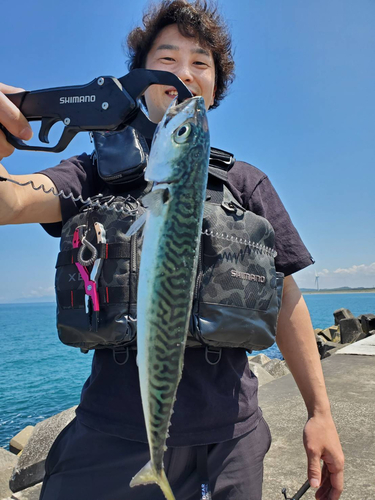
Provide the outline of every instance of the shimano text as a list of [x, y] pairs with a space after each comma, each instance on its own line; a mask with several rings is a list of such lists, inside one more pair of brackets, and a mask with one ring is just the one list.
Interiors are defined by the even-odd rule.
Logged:
[[78, 96], [64, 97], [60, 97], [60, 104], [71, 104], [80, 103], [95, 102], [96, 100], [96, 96], [94, 95], [90, 95], [92, 96]]

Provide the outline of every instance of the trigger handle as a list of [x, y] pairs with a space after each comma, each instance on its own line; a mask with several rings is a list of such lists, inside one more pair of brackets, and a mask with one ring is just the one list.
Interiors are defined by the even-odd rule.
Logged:
[[48, 134], [54, 124], [60, 121], [56, 118], [50, 117], [52, 118], [46, 117], [41, 119], [41, 127], [39, 133], [39, 139], [41, 142], [49, 144]]
[[[55, 152], [57, 153], [62, 151], [68, 146], [71, 141], [80, 130], [78, 127], [65, 127], [63, 132], [58, 143], [54, 147], [33, 146], [29, 145], [9, 132], [4, 126], [0, 124], [0, 128], [4, 133], [8, 142], [17, 149], [27, 151], [34, 151]], [[48, 143], [48, 137], [42, 135], [42, 129], [39, 134], [39, 137], [42, 142]], [[50, 124], [51, 118], [48, 123], [45, 127], [46, 133], [48, 136], [48, 131], [57, 120]], [[42, 137], [45, 139], [47, 140], [43, 140]]]

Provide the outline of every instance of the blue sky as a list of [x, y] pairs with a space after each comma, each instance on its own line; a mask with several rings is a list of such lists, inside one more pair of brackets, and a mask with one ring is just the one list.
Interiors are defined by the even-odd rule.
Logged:
[[[209, 115], [212, 145], [231, 151], [237, 158], [253, 164], [267, 173], [282, 199], [302, 237], [316, 261], [315, 265], [295, 275], [300, 287], [314, 287], [316, 273], [320, 274], [320, 288], [340, 286], [375, 286], [375, 225], [374, 218], [375, 154], [375, 59], [375, 3], [371, 0], [315, 0], [311, 2], [296, 0], [220, 0], [219, 5], [233, 33], [237, 77], [226, 100]], [[128, 72], [122, 45], [127, 33], [139, 23], [146, 1], [111, 0], [72, 1], [21, 1], [2, 5], [2, 42], [0, 46], [1, 82], [31, 90], [66, 85], [84, 84], [101, 75], [121, 76]], [[54, 267], [59, 241], [51, 238], [37, 225], [0, 227], [0, 302], [53, 295]], [[30, 173], [57, 164], [61, 159], [93, 149], [87, 136], [81, 133], [64, 152], [59, 154], [18, 152], [1, 162], [13, 174]]]

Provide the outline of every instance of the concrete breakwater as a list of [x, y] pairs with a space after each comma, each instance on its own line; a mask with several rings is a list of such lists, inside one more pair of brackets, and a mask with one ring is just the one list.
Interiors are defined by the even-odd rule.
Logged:
[[[373, 427], [375, 415], [375, 315], [369, 314], [356, 318], [347, 310], [338, 310], [334, 314], [336, 324], [325, 330], [316, 331], [317, 345], [322, 358], [322, 363], [333, 412], [346, 457], [346, 487], [341, 500], [375, 500], [375, 433]], [[306, 480], [306, 459], [302, 443], [302, 432], [306, 417], [306, 411], [301, 397], [284, 361], [268, 358], [263, 354], [249, 358], [250, 367], [258, 377], [261, 388], [259, 392], [260, 405], [270, 426], [273, 437], [273, 444], [265, 462], [264, 500], [282, 500], [281, 488], [286, 487], [290, 498]], [[0, 448], [0, 500], [38, 500], [44, 473], [44, 463], [50, 447], [58, 434], [75, 417], [75, 406], [39, 423], [35, 427], [29, 426], [11, 440], [10, 451]], [[310, 489], [303, 498], [309, 500], [314, 499], [314, 492]]]

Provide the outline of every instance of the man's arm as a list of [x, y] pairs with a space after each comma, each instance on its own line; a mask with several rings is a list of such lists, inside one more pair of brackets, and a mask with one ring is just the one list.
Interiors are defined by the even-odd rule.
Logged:
[[[9, 224], [31, 223], [32, 222], [45, 223], [61, 221], [61, 211], [59, 198], [51, 194], [47, 195], [41, 190], [35, 191], [30, 185], [25, 187], [21, 187], [6, 181], [0, 181], [0, 225]], [[7, 93], [14, 93], [22, 91], [23, 89], [12, 87], [0, 83], [0, 123], [4, 125], [12, 134], [24, 140], [30, 139], [32, 135], [32, 131], [26, 119], [4, 94]], [[52, 188], [56, 189], [52, 181], [46, 176], [41, 174], [10, 176], [4, 167], [0, 163], [0, 177], [7, 178], [12, 178], [22, 183], [33, 181], [36, 187], [44, 184], [46, 190]], [[14, 149], [6, 140], [4, 133], [0, 130], [0, 161], [5, 157], [9, 156], [13, 153]]]
[[[332, 417], [316, 342], [308, 310], [300, 291], [291, 275], [285, 279], [282, 305], [279, 316], [276, 340], [279, 348], [289, 367], [305, 402], [308, 414], [308, 419], [304, 431], [304, 444], [308, 459], [308, 478], [312, 487], [320, 486], [316, 494], [316, 499], [338, 500], [343, 489], [343, 477], [344, 457], [338, 435]], [[320, 459], [324, 462], [322, 473], [320, 467]]]
[[[59, 198], [51, 193], [46, 194], [41, 190], [35, 191], [30, 185], [21, 187], [7, 181], [2, 181], [0, 184], [0, 225], [11, 224], [34, 223], [49, 223], [61, 221], [61, 208]], [[0, 163], [0, 177], [11, 178], [21, 183], [32, 181], [36, 187], [43, 184], [46, 190], [53, 188], [57, 192], [55, 185], [48, 177], [42, 174], [22, 175], [11, 176]]]

